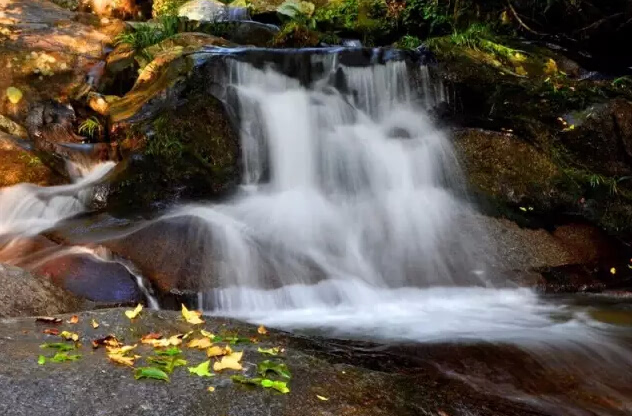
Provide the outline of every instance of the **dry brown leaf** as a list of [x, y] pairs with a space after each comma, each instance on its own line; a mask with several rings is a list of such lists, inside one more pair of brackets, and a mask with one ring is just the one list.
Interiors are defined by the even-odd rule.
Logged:
[[118, 341], [114, 335], [108, 335], [108, 336], [98, 339], [96, 339], [92, 341], [92, 345], [94, 349], [98, 348], [100, 346], [119, 347], [123, 345]]
[[62, 323], [62, 319], [53, 317], [49, 317], [45, 316], [46, 317], [38, 317], [36, 318], [36, 322], [46, 323], [51, 324], [58, 324]]
[[136, 356], [129, 357], [122, 354], [108, 354], [108, 358], [112, 361], [116, 363], [131, 367], [133, 367]]
[[215, 345], [217, 346], [211, 346], [207, 351], [207, 356], [210, 357], [215, 357], [219, 356], [228, 355], [232, 353], [232, 349], [228, 346], [224, 347], [219, 346]]
[[73, 315], [67, 323], [72, 324], [77, 324], [79, 322], [79, 318], [78, 315]]
[[48, 329], [44, 329], [43, 332], [45, 334], [52, 335], [56, 336], [59, 335], [60, 331], [58, 329], [54, 328], [50, 328]]
[[61, 337], [65, 339], [66, 340], [77, 342], [79, 339], [79, 338], [78, 334], [71, 332], [67, 331], [63, 331], [58, 335]]
[[171, 338], [152, 339], [154, 338], [145, 338], [141, 339], [141, 343], [150, 345], [155, 348], [163, 347], [176, 346], [182, 344], [182, 340], [183, 334], [179, 334], [169, 337]]
[[261, 324], [258, 328], [258, 333], [262, 335], [264, 335], [268, 334], [268, 330], [262, 325]]
[[115, 347], [107, 346], [106, 347], [107, 350], [109, 355], [124, 355], [135, 349], [137, 347], [137, 343], [133, 345], [128, 345], [119, 347]]

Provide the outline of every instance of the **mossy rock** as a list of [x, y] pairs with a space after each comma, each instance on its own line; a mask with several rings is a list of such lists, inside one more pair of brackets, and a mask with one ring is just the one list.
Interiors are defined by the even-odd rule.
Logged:
[[169, 16], [177, 16], [179, 7], [188, 2], [190, 0], [153, 0], [152, 13], [154, 17]]

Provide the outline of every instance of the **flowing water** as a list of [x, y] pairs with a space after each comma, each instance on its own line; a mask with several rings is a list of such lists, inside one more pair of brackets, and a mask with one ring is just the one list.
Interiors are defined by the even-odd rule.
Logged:
[[[536, 400], [501, 383], [490, 386], [486, 380], [467, 375], [452, 373], [481, 389], [520, 400], [531, 400], [544, 409], [565, 409], [561, 414], [618, 414], [632, 410], [629, 396], [607, 381], [631, 372], [630, 329], [595, 319], [590, 307], [542, 298], [530, 289], [515, 287], [496, 276], [489, 264], [499, 264], [494, 247], [481, 247], [485, 234], [463, 188], [464, 180], [449, 140], [430, 120], [425, 110], [444, 98], [442, 86], [431, 83], [426, 70], [395, 61], [366, 67], [343, 66], [335, 54], [312, 57], [312, 63], [327, 69], [308, 85], [266, 66], [257, 68], [247, 63], [228, 60], [229, 84], [236, 90], [243, 158], [243, 181], [238, 195], [226, 203], [184, 205], [145, 225], [180, 219], [194, 222], [197, 233], [193, 244], [204, 260], [199, 277], [200, 286], [208, 289], [199, 294], [199, 306], [211, 314], [232, 316], [275, 327], [336, 337], [412, 343], [462, 342], [466, 344], [486, 342], [516, 345], [552, 367], [559, 367], [590, 380], [589, 393], [609, 397], [616, 412], [582, 409], [556, 399]], [[34, 235], [71, 216], [84, 211], [91, 187], [110, 171], [112, 163], [99, 165], [73, 185], [49, 188], [23, 185], [0, 190], [0, 235]], [[411, 75], [422, 81], [423, 92], [410, 89]], [[575, 360], [587, 363], [580, 370]]]

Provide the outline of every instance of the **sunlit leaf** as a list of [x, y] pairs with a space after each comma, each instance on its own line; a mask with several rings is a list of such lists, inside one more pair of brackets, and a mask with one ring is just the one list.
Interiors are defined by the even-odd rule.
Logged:
[[197, 311], [190, 311], [186, 308], [184, 304], [182, 304], [182, 315], [186, 321], [187, 322], [194, 325], [204, 323], [204, 322], [201, 318], [200, 320], [201, 312]]
[[66, 340], [71, 340], [75, 342], [77, 342], [79, 338], [78, 334], [71, 332], [67, 331], [63, 331], [58, 335], [61, 337], [65, 339]]
[[141, 341], [142, 343], [151, 345], [155, 348], [162, 347], [177, 346], [182, 344], [182, 340], [183, 334], [179, 334], [166, 338], [157, 339], [149, 338], [142, 338]]
[[610, 273], [613, 275], [617, 274], [616, 273], [616, 269], [617, 268], [613, 267], [610, 269]]
[[133, 367], [135, 358], [135, 356], [126, 356], [122, 353], [108, 353], [108, 358], [112, 361], [118, 364], [121, 364], [126, 366]]
[[215, 391], [215, 387], [211, 386], [210, 386], [206, 389], [210, 392], [214, 392]]
[[37, 365], [44, 365], [46, 362], [46, 357], [42, 355], [39, 355], [37, 363], [39, 364]]
[[176, 347], [172, 347], [165, 350], [156, 350], [155, 353], [160, 356], [174, 356], [182, 354], [182, 350]]
[[231, 377], [231, 380], [238, 383], [256, 386], [260, 386], [261, 384], [262, 379], [260, 378], [248, 378], [242, 375], [235, 375]]
[[137, 369], [134, 374], [135, 379], [141, 379], [145, 378], [158, 380], [169, 381], [169, 376], [163, 371], [157, 368], [153, 367], [143, 367]]
[[162, 338], [162, 334], [158, 333], [150, 333], [143, 336], [142, 335], [141, 342], [143, 343], [147, 343], [144, 341], [149, 340], [153, 340], [160, 339]]
[[327, 401], [330, 400], [326, 397], [320, 395], [316, 395], [317, 398], [322, 401]]
[[58, 329], [54, 328], [49, 328], [51, 329], [47, 329], [43, 330], [44, 335], [45, 334], [52, 335], [56, 336], [59, 335], [60, 331]]
[[96, 320], [92, 319], [91, 324], [94, 329], [96, 329], [99, 327], [99, 323]]
[[206, 337], [195, 339], [194, 339], [190, 341], [187, 345], [189, 348], [206, 349], [210, 347], [211, 347], [212, 343], [210, 339]]
[[79, 318], [78, 315], [73, 315], [68, 322], [70, 324], [77, 324], [79, 322]]
[[261, 376], [266, 377], [268, 372], [272, 372], [283, 378], [290, 379], [291, 377], [291, 373], [288, 368], [286, 364], [274, 362], [270, 360], [266, 360], [259, 363], [257, 367], [257, 371]]
[[278, 347], [269, 348], [265, 349], [260, 347], [258, 348], [258, 352], [267, 355], [276, 356], [279, 354], [280, 350], [280, 348]]
[[66, 352], [57, 352], [51, 359], [51, 361], [59, 363], [61, 362], [74, 361], [78, 360], [82, 356], [77, 354], [72, 355], [68, 355], [68, 353]]
[[70, 344], [62, 343], [46, 343], [41, 345], [40, 344], [40, 348], [44, 348], [55, 349], [61, 352], [70, 351], [75, 349], [75, 346]]
[[210, 357], [215, 357], [219, 356], [228, 355], [232, 353], [232, 348], [231, 350], [230, 346], [223, 347], [215, 345], [210, 347], [207, 351], [207, 356]]
[[259, 334], [264, 335], [268, 334], [268, 330], [262, 325], [260, 325], [257, 330]]
[[286, 394], [290, 392], [289, 388], [287, 386], [287, 382], [281, 381], [276, 381], [267, 379], [263, 379], [262, 381], [261, 379], [261, 385], [265, 388], [271, 388], [280, 392], [281, 393]]
[[62, 319], [53, 317], [37, 317], [36, 320], [36, 322], [38, 322], [50, 324], [58, 324], [62, 323]]
[[189, 367], [188, 369], [190, 373], [195, 374], [201, 377], [211, 377], [215, 375], [209, 371], [210, 361], [209, 359], [208, 361], [202, 362], [202, 363], [195, 367]]
[[214, 340], [215, 336], [214, 334], [203, 329], [201, 329], [200, 332], [202, 336], [210, 338], [212, 340]]
[[125, 311], [125, 315], [130, 319], [135, 319], [140, 313], [143, 309], [143, 308], [142, 304], [139, 303], [134, 310], [131, 310]]
[[239, 361], [241, 361], [243, 355], [243, 351], [239, 352], [234, 352], [229, 355], [223, 356], [220, 361], [214, 363], [213, 368], [216, 372], [222, 371], [227, 369], [236, 370], [240, 370], [243, 368]]
[[130, 352], [136, 348], [138, 344], [133, 344], [135, 345], [130, 345], [118, 347], [105, 346], [108, 352], [108, 354], [119, 354], [124, 355]]

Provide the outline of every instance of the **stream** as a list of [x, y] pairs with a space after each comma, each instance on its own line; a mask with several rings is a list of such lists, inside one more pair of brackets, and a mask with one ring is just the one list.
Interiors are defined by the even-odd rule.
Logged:
[[[288, 75], [272, 65], [255, 65], [238, 60], [226, 60], [226, 69], [241, 138], [243, 177], [238, 194], [221, 203], [197, 203], [174, 206], [160, 216], [101, 234], [86, 233], [78, 247], [100, 261], [121, 262], [135, 277], [150, 305], [161, 307], [155, 291], [130, 262], [124, 262], [107, 248], [110, 240], [123, 239], [144, 229], [178, 221], [189, 229], [187, 245], [157, 261], [195, 251], [197, 276], [190, 276], [199, 286], [195, 306], [212, 315], [226, 316], [312, 336], [371, 342], [386, 348], [428, 352], [436, 368], [486, 394], [515, 400], [550, 415], [623, 415], [632, 413], [632, 300], [584, 295], [548, 297], [506, 280], [495, 268], [502, 262], [493, 246], [480, 246], [486, 233], [468, 196], [464, 178], [447, 135], [435, 126], [426, 111], [446, 97], [441, 85], [430, 82], [423, 69], [396, 60], [364, 67], [345, 66], [333, 54], [311, 56], [311, 65], [320, 71], [307, 82]], [[12, 244], [47, 232], [79, 214], [89, 215], [91, 204], [116, 165], [111, 161], [83, 168], [73, 184], [46, 188], [24, 184], [0, 190], [0, 260], [32, 269], [43, 263], [41, 252], [11, 257]], [[407, 81], [412, 77], [425, 81], [421, 92], [412, 89]], [[461, 351], [453, 356], [444, 354], [443, 349]], [[555, 389], [542, 387], [552, 382]]]

